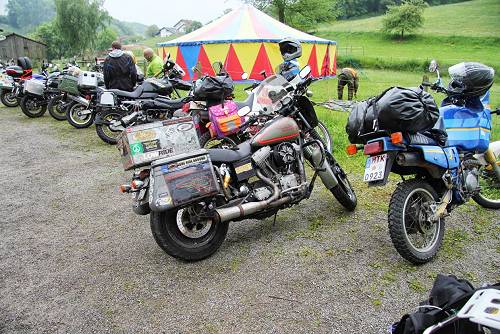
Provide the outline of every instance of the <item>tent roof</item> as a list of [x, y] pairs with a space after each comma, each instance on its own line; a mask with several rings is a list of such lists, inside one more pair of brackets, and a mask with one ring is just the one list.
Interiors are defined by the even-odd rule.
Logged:
[[303, 42], [309, 42], [321, 44], [336, 44], [335, 42], [320, 38], [300, 31], [290, 27], [278, 21], [250, 5], [243, 5], [243, 6], [228, 13], [220, 18], [201, 28], [190, 33], [168, 42], [158, 43], [158, 46], [193, 45], [217, 43], [238, 42], [276, 42], [286, 37], [291, 37]]

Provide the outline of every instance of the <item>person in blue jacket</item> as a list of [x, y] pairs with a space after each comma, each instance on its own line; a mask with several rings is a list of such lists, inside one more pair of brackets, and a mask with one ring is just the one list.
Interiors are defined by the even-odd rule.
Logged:
[[290, 38], [283, 38], [279, 43], [280, 52], [282, 56], [284, 61], [279, 67], [279, 73], [289, 81], [299, 74], [300, 70], [298, 59], [302, 56], [302, 48], [300, 42], [294, 39]]

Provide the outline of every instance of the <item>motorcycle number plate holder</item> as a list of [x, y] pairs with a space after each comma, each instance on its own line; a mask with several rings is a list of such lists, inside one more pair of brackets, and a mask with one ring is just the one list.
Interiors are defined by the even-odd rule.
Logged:
[[385, 176], [386, 166], [388, 158], [388, 154], [387, 153], [375, 156], [372, 156], [367, 159], [365, 167], [364, 178], [363, 178], [365, 182], [370, 182], [374, 181], [383, 180]]

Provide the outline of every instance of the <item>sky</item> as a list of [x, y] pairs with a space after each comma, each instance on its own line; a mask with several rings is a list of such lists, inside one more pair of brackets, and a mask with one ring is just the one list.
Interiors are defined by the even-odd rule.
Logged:
[[160, 27], [171, 27], [181, 19], [196, 20], [204, 24], [221, 16], [226, 8], [237, 8], [242, 5], [242, 1], [238, 0], [138, 0], [105, 0], [104, 7], [112, 17], [116, 18], [123, 21], [138, 22], [147, 25], [155, 24]]

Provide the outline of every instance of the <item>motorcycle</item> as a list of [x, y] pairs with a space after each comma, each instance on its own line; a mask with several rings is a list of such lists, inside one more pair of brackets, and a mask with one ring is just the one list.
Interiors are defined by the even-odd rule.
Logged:
[[[448, 134], [440, 139], [430, 135], [429, 131], [421, 133], [390, 132], [381, 130], [362, 135], [366, 144], [359, 146], [352, 144], [348, 148], [348, 154], [355, 154], [358, 149], [363, 148], [364, 154], [368, 156], [363, 180], [371, 186], [384, 186], [390, 173], [399, 174], [404, 181], [397, 185], [389, 203], [388, 218], [389, 233], [394, 247], [403, 258], [415, 264], [422, 264], [428, 262], [436, 255], [442, 244], [445, 226], [445, 218], [454, 209], [472, 199], [482, 207], [493, 209], [500, 209], [500, 168], [498, 158], [500, 154], [500, 141], [490, 143], [491, 115], [489, 104], [489, 91], [482, 97], [455, 93], [444, 87], [437, 63], [432, 60], [429, 70], [437, 73], [438, 80], [433, 84], [423, 82], [425, 86], [447, 95], [439, 109], [439, 118], [433, 129], [433, 133]], [[499, 114], [498, 109], [493, 113]]]
[[17, 61], [17, 65], [12, 65], [5, 68], [4, 78], [1, 84], [0, 91], [0, 99], [3, 104], [8, 107], [16, 107], [18, 106], [23, 93], [23, 84], [25, 80], [29, 80], [34, 76], [39, 79], [44, 79], [37, 77], [38, 75], [32, 73], [31, 61], [26, 57], [20, 57]]
[[[276, 216], [279, 210], [295, 205], [310, 197], [318, 177], [337, 200], [348, 210], [355, 210], [357, 199], [345, 173], [331, 153], [325, 150], [322, 143], [311, 136], [310, 132], [318, 120], [313, 109], [301, 106], [302, 98], [313, 79], [309, 78], [311, 70], [307, 65], [299, 74], [304, 80], [294, 86], [279, 75], [269, 82], [266, 90], [262, 90], [257, 98], [268, 101], [266, 106], [274, 117], [250, 139], [232, 148], [200, 149], [195, 123], [191, 117], [174, 119], [126, 128], [117, 146], [121, 154], [125, 170], [136, 169], [131, 182], [120, 187], [121, 192], [132, 194], [134, 212], [141, 215], [149, 214], [152, 233], [157, 244], [168, 254], [176, 258], [187, 261], [201, 260], [215, 253], [226, 237], [229, 222], [252, 218], [259, 219]], [[305, 170], [306, 160], [313, 166], [314, 174], [308, 182]], [[258, 116], [249, 116], [242, 129], [252, 125]], [[250, 114], [250, 108], [245, 108], [239, 113], [243, 116]]]
[[[154, 100], [163, 105], [166, 110], [173, 108], [180, 109], [183, 105], [179, 99], [171, 100], [170, 97], [175, 94], [180, 98], [179, 90], [189, 91], [192, 87], [191, 83], [182, 80], [181, 68], [167, 57], [164, 67], [164, 79], [149, 78], [145, 80], [132, 92], [123, 91], [115, 89], [110, 89], [104, 90], [100, 93], [97, 108], [97, 115], [95, 121], [97, 135], [105, 142], [112, 145], [117, 144], [117, 138], [124, 129], [120, 122], [120, 120], [138, 109], [139, 104], [133, 102], [145, 102]], [[152, 109], [160, 109], [158, 106]]]
[[21, 109], [25, 115], [31, 118], [41, 117], [46, 111], [52, 98], [58, 95], [59, 91], [48, 85], [60, 76], [60, 72], [47, 73], [47, 69], [53, 67], [48, 64], [44, 64], [42, 67], [42, 71], [41, 78], [37, 79], [35, 78], [25, 81], [23, 87], [23, 95], [20, 101], [20, 105]]

